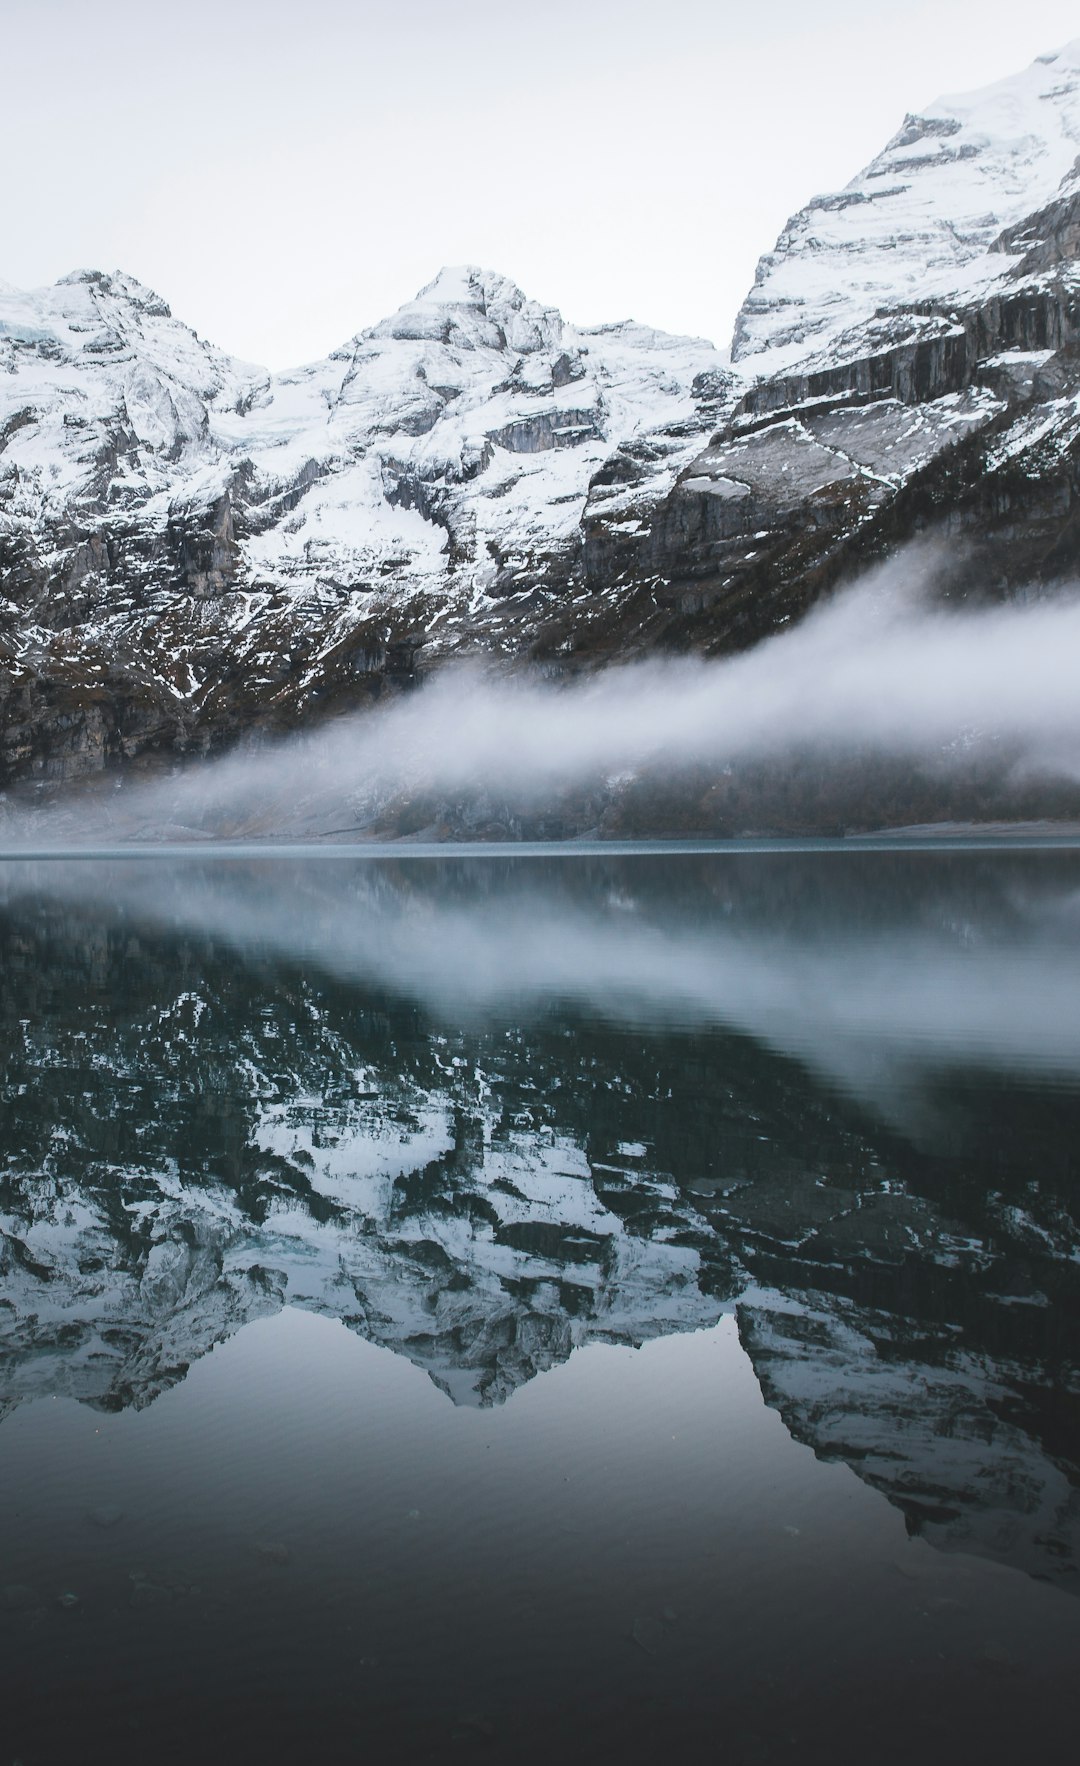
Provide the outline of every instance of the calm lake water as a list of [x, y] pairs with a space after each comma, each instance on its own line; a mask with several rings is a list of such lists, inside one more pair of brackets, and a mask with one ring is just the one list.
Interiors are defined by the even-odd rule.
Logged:
[[0, 1766], [115, 1761], [860, 1762], [1045, 1761], [1076, 1745], [1080, 1690], [1080, 850], [894, 850], [558, 857], [169, 857], [0, 863], [0, 1517]]

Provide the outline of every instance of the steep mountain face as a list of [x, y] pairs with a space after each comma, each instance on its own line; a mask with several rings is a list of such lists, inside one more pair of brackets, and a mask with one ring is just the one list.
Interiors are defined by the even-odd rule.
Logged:
[[831, 362], [860, 353], [890, 320], [895, 341], [938, 333], [932, 314], [918, 310], [929, 303], [964, 305], [987, 299], [1003, 276], [1001, 235], [1056, 198], [1074, 178], [1080, 143], [1080, 45], [1079, 41], [1057, 55], [1044, 56], [1019, 75], [971, 96], [941, 99], [919, 115], [909, 115], [883, 152], [841, 192], [817, 197], [789, 222], [772, 252], [760, 261], [755, 284], [738, 319], [733, 355], [770, 380], [826, 357]]
[[788, 223], [773, 252], [764, 258], [737, 322], [732, 353], [737, 401], [729, 418], [659, 509], [630, 568], [640, 576], [654, 570], [671, 581], [665, 639], [719, 650], [748, 643], [802, 612], [819, 594], [915, 535], [936, 530], [943, 542], [940, 592], [950, 597], [994, 597], [1058, 582], [1076, 571], [1076, 444], [1080, 429], [1078, 216], [1080, 197], [1080, 44], [1079, 40], [1008, 81], [908, 118], [881, 155], [843, 191], [816, 198]]
[[1045, 591], [1076, 571], [1080, 409], [1080, 40], [988, 90], [909, 116], [882, 154], [841, 193], [815, 198], [784, 230], [737, 319], [731, 363], [710, 346], [627, 323], [582, 331], [489, 272], [448, 269], [408, 305], [318, 364], [277, 376], [229, 360], [173, 319], [159, 298], [126, 277], [83, 273], [31, 296], [0, 288], [0, 749], [6, 781], [70, 779], [150, 752], [203, 749], [369, 701], [465, 653], [560, 673], [665, 648], [727, 653], [773, 632], [869, 563], [929, 529], [946, 539], [938, 591], [959, 600]]

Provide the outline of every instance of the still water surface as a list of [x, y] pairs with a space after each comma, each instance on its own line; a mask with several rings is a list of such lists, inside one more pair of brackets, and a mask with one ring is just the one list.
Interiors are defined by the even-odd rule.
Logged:
[[1080, 1713], [1080, 851], [895, 851], [392, 859], [186, 858], [0, 864], [3, 1071], [0, 1149], [0, 1761], [651, 1761], [675, 1753], [730, 1763], [1043, 1759], [1071, 1745]]

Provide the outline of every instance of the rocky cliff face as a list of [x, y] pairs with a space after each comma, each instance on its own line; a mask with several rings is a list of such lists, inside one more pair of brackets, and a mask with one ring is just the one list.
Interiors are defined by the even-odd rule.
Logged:
[[939, 590], [956, 599], [1048, 590], [1076, 571], [1080, 423], [1080, 41], [993, 88], [908, 118], [878, 159], [841, 193], [813, 199], [763, 260], [737, 324], [731, 363], [710, 346], [627, 323], [582, 331], [489, 272], [447, 269], [415, 300], [320, 363], [274, 376], [227, 359], [180, 324], [156, 296], [127, 277], [83, 273], [31, 296], [0, 288], [0, 749], [6, 781], [71, 779], [156, 752], [199, 751], [370, 701], [465, 653], [560, 673], [665, 648], [720, 653], [743, 647], [796, 618], [819, 596], [915, 535], [936, 530], [950, 541]]
[[1076, 211], [1080, 146], [1080, 46], [1078, 42], [995, 87], [909, 117], [878, 159], [839, 193], [816, 198], [790, 221], [772, 253], [763, 258], [734, 332], [734, 410], [657, 511], [631, 568], [667, 578], [664, 638], [716, 650], [745, 645], [800, 613], [825, 590], [914, 536], [935, 529], [948, 543], [940, 590], [951, 597], [1006, 596], [1022, 587], [1051, 585], [1075, 573], [1080, 311]]

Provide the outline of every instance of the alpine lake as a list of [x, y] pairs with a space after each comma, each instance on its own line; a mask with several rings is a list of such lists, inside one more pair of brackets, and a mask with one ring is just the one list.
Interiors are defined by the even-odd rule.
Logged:
[[0, 862], [0, 987], [3, 993], [0, 1163], [0, 1766], [132, 1762], [572, 1762], [1009, 1763], [1070, 1758], [1080, 1729], [1080, 845], [944, 840], [720, 849], [176, 851], [12, 857]]

